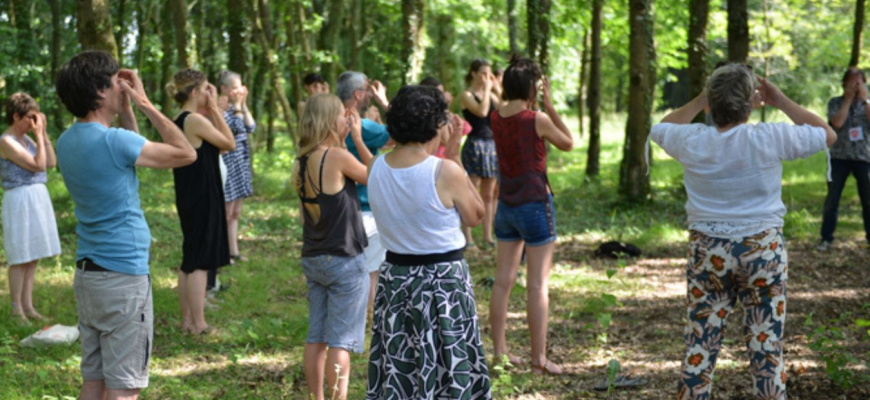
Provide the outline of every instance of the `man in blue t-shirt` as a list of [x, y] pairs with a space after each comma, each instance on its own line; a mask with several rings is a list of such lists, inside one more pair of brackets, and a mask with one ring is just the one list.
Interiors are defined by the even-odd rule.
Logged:
[[[57, 143], [57, 156], [62, 176], [75, 205], [78, 241], [74, 285], [82, 350], [81, 367], [83, 383], [79, 399], [137, 399], [140, 391], [148, 385], [148, 367], [153, 343], [153, 312], [149, 266], [150, 233], [140, 205], [136, 167], [171, 168], [187, 165], [196, 160], [196, 153], [177, 126], [152, 105], [135, 70], [119, 70], [117, 62], [106, 52], [86, 51], [75, 56], [61, 68], [56, 79], [57, 93], [68, 110], [77, 117], [77, 121], [62, 134]], [[151, 142], [140, 136], [133, 104], [149, 119], [163, 139], [163, 143]], [[115, 116], [120, 116], [121, 128], [110, 127]]]
[[[379, 81], [369, 84], [369, 79], [362, 73], [354, 71], [346, 71], [339, 76], [336, 81], [336, 93], [347, 109], [357, 109], [363, 116], [373, 98], [385, 110], [388, 106], [385, 88]], [[380, 242], [376, 224], [369, 205], [368, 198], [367, 186], [356, 184], [361, 207], [364, 226], [368, 237], [368, 245], [365, 250], [366, 266], [370, 274], [371, 283], [369, 297], [369, 310], [373, 305], [374, 295], [376, 291], [379, 265], [384, 261], [386, 250]], [[389, 141], [390, 137], [385, 126], [364, 117], [361, 121], [362, 139], [373, 156], [378, 155], [378, 150], [386, 145]], [[347, 134], [346, 143], [347, 148], [357, 159], [361, 159], [351, 136]]]

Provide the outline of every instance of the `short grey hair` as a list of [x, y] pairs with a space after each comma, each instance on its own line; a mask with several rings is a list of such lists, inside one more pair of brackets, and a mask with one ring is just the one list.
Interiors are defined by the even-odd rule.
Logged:
[[747, 120], [752, 110], [752, 97], [756, 87], [754, 73], [744, 64], [730, 63], [716, 69], [709, 78], [706, 85], [706, 94], [712, 118], [716, 126], [720, 127], [743, 122]]
[[229, 86], [233, 79], [239, 79], [241, 82], [241, 77], [238, 73], [228, 70], [222, 70], [218, 76], [218, 82], [219, 86], [225, 87]]
[[355, 71], [346, 71], [339, 75], [336, 81], [336, 94], [343, 103], [352, 98], [355, 91], [364, 88], [368, 78], [365, 74]]

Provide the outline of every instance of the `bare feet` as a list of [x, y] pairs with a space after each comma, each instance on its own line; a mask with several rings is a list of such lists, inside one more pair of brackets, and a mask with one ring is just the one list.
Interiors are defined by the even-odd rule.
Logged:
[[22, 323], [25, 324], [29, 323], [29, 321], [27, 317], [24, 312], [16, 312], [14, 309], [11, 314], [11, 318], [12, 317]]
[[543, 365], [539, 365], [531, 364], [531, 369], [533, 373], [540, 375], [559, 375], [563, 374], [561, 367], [551, 361], [547, 360]]
[[26, 312], [27, 317], [40, 321], [43, 321], [48, 319], [39, 313], [34, 309], [27, 311]]

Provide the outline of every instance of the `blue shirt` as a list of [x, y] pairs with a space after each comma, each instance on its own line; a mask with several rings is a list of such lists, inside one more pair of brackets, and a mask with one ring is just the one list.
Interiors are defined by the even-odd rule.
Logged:
[[78, 237], [77, 260], [88, 258], [95, 263], [113, 271], [133, 275], [144, 275], [149, 273], [149, 250], [151, 235], [140, 204], [139, 193], [139, 183], [134, 166], [147, 140], [134, 132], [119, 128], [108, 128], [98, 123], [81, 123], [77, 122], [62, 134], [57, 143], [57, 157], [62, 176], [75, 205], [75, 212], [78, 222], [76, 229]]
[[[361, 119], [361, 132], [363, 141], [373, 156], [378, 154], [378, 150], [386, 144], [390, 137], [385, 125], [382, 125], [368, 119]], [[357, 184], [357, 191], [362, 211], [371, 211], [368, 199], [368, 195], [367, 186], [363, 185]], [[346, 146], [349, 152], [354, 155], [357, 159], [361, 161], [359, 153], [350, 134], [346, 136]]]

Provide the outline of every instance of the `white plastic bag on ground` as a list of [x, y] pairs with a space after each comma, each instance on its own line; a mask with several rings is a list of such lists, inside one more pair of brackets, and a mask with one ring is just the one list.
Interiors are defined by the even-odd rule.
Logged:
[[79, 329], [75, 326], [66, 326], [58, 324], [50, 326], [48, 326], [24, 339], [20, 343], [21, 346], [30, 347], [35, 347], [41, 345], [70, 344], [79, 339]]

